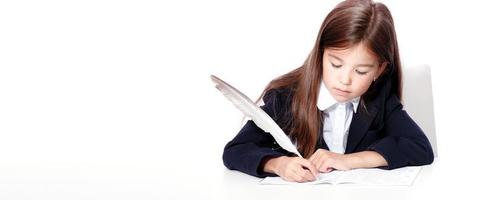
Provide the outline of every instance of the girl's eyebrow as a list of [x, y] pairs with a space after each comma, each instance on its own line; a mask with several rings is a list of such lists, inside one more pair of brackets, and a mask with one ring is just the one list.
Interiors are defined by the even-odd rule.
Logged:
[[[358, 64], [354, 66], [363, 67], [374, 67], [374, 65], [372, 64]], [[328, 53], [328, 55], [340, 61], [341, 62], [343, 62], [343, 59], [342, 59], [337, 56], [330, 53]]]

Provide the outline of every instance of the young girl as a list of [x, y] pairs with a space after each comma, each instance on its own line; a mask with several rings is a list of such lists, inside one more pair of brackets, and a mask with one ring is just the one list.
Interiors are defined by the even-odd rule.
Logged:
[[257, 127], [253, 121], [248, 121], [233, 140], [225, 146], [223, 157], [224, 164], [230, 169], [234, 169], [258, 177], [273, 176], [277, 175], [288, 181], [304, 182], [315, 180], [318, 173], [331, 171], [378, 167], [390, 169], [413, 165], [424, 165], [432, 163], [434, 158], [431, 146], [423, 132], [404, 110], [401, 101], [402, 94], [401, 66], [396, 36], [392, 17], [387, 7], [380, 3], [375, 3], [370, 0], [347, 0], [336, 6], [328, 15], [321, 26], [314, 48], [302, 66], [270, 82], [261, 95], [265, 104], [262, 109], [269, 114], [288, 135], [304, 158], [298, 157], [279, 147], [270, 134]]

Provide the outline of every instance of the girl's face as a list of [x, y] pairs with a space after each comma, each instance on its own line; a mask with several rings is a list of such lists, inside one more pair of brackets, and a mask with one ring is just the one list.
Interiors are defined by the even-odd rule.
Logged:
[[345, 102], [362, 95], [366, 92], [373, 81], [382, 73], [385, 68], [385, 63], [380, 64], [375, 56], [368, 50], [366, 46], [360, 43], [347, 49], [336, 49], [328, 48], [324, 49], [323, 62], [323, 82], [328, 89], [330, 93], [338, 102]]

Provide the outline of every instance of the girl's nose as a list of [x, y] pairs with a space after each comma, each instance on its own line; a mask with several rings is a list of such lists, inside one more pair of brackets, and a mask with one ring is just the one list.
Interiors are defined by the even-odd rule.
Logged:
[[341, 84], [346, 85], [350, 85], [351, 83], [351, 79], [349, 73], [345, 73], [341, 74], [341, 75], [339, 80]]

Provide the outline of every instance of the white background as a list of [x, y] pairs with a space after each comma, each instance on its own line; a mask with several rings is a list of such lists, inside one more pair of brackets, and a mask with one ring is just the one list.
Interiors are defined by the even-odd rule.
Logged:
[[[83, 1], [0, 1], [0, 199], [54, 199], [115, 198], [119, 199], [180, 198], [191, 194], [201, 198], [210, 198], [215, 187], [202, 181], [221, 178], [224, 168], [221, 158], [223, 147], [239, 130], [242, 115], [213, 87], [208, 75], [216, 74], [255, 99], [270, 80], [301, 65], [312, 48], [322, 21], [328, 12], [338, 1], [195, 1], [123, 1], [87, 0]], [[483, 49], [485, 32], [483, 28], [484, 11], [480, 1], [384, 1], [394, 16], [403, 65], [427, 64], [431, 65], [440, 165], [451, 171], [468, 171], [464, 176], [455, 173], [446, 179], [449, 183], [438, 196], [455, 196], [479, 194], [478, 185], [484, 177], [482, 170], [484, 134], [483, 127]]]

